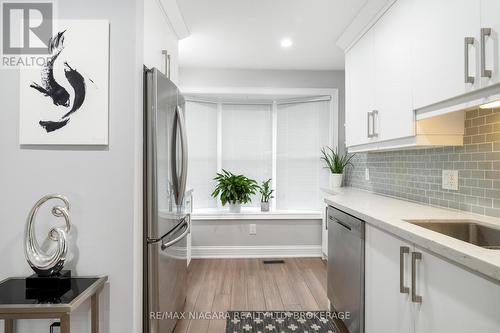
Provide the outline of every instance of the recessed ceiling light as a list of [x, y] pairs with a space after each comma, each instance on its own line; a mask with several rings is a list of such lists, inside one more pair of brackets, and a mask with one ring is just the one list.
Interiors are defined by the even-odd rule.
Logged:
[[491, 103], [484, 104], [479, 107], [482, 109], [489, 109], [493, 108], [500, 107], [500, 100], [496, 100], [498, 101], [489, 102]]
[[288, 48], [292, 46], [293, 45], [293, 41], [289, 38], [285, 38], [281, 40], [280, 44], [282, 48]]

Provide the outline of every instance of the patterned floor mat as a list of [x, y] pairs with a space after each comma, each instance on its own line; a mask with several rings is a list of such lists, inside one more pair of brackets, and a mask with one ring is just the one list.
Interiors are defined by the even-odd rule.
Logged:
[[226, 333], [339, 333], [333, 323], [334, 313], [330, 312], [306, 311], [255, 311], [251, 312], [247, 311], [229, 311], [228, 314], [226, 328]]

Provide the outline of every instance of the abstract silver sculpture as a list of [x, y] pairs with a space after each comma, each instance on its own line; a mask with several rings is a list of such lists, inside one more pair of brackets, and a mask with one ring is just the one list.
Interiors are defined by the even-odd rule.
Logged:
[[[28, 217], [25, 233], [25, 257], [32, 269], [40, 276], [50, 276], [57, 275], [63, 268], [66, 258], [68, 247], [67, 238], [71, 228], [71, 224], [69, 212], [70, 206], [68, 199], [65, 196], [57, 194], [54, 194], [45, 196], [36, 202], [34, 206], [31, 210]], [[65, 220], [65, 228], [57, 227], [52, 228], [48, 234], [48, 239], [52, 241], [57, 242], [57, 246], [51, 251], [47, 253], [41, 249], [35, 235], [34, 222], [39, 208], [46, 202], [53, 199], [57, 199], [63, 202], [64, 206], [54, 206], [51, 211], [55, 217], [63, 217]]]

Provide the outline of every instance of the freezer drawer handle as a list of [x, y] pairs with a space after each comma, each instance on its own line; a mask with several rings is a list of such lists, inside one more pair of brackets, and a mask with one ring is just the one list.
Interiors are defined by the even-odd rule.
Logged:
[[416, 292], [416, 272], [417, 260], [421, 260], [422, 258], [422, 254], [418, 252], [412, 252], [412, 287], [411, 285], [412, 290], [411, 292], [412, 302], [417, 303], [422, 303], [422, 296], [417, 295]]
[[147, 238], [147, 243], [150, 244], [156, 243], [162, 241], [167, 237], [171, 235], [177, 231], [179, 229], [185, 225], [185, 222], [188, 217], [186, 216], [179, 221], [175, 227], [174, 227], [165, 234], [162, 236], [158, 238]]
[[406, 246], [402, 246], [401, 248], [400, 246], [400, 293], [404, 294], [408, 294], [409, 292], [409, 288], [404, 285], [404, 279], [405, 259], [405, 254], [409, 254], [410, 250], [410, 248]]
[[185, 227], [186, 228], [182, 234], [178, 237], [168, 242], [163, 243], [163, 239], [162, 242], [161, 249], [164, 250], [180, 241], [184, 238], [185, 238], [187, 234], [189, 234], [191, 227], [191, 219], [189, 215], [185, 218], [185, 222], [181, 227], [181, 228]]

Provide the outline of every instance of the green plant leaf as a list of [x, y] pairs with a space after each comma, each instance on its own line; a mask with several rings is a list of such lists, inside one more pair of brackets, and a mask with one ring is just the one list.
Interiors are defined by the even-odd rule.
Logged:
[[219, 197], [223, 206], [227, 203], [235, 204], [238, 203], [246, 203], [251, 202], [251, 196], [255, 194], [259, 188], [256, 181], [243, 175], [236, 175], [226, 170], [222, 170], [222, 173], [217, 173], [214, 179], [217, 183], [212, 195], [215, 198]]
[[347, 166], [352, 165], [351, 161], [355, 154], [350, 155], [346, 153], [341, 155], [335, 150], [330, 147], [323, 147], [321, 150], [322, 155], [321, 160], [323, 160], [326, 164], [325, 168], [329, 169], [331, 173], [336, 174], [342, 174]]

